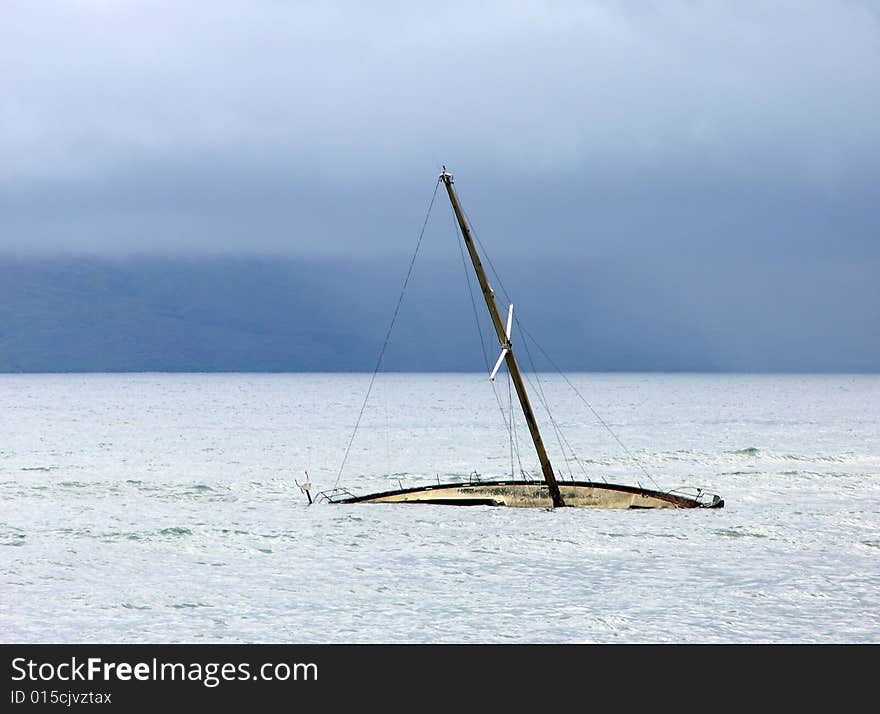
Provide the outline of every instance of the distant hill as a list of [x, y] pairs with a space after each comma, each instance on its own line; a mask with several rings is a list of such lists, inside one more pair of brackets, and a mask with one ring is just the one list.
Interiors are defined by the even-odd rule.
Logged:
[[[140, 371], [370, 371], [374, 366], [405, 274], [407, 257], [386, 261], [305, 260], [252, 258], [0, 259], [0, 372]], [[515, 295], [516, 314], [562, 367], [569, 370], [762, 371], [873, 371], [880, 365], [880, 336], [857, 310], [878, 311], [871, 282], [850, 287], [851, 300], [817, 300], [811, 289], [781, 291], [752, 277], [749, 290], [738, 291], [730, 274], [712, 275], [633, 273], [631, 266], [543, 265], [540, 260], [505, 269], [505, 287]], [[418, 263], [386, 355], [385, 369], [420, 371], [480, 371], [485, 365], [461, 263]], [[476, 309], [487, 335], [486, 350], [491, 363], [498, 351], [489, 334], [480, 294], [476, 292]], [[539, 369], [550, 368], [532, 346], [531, 351]], [[528, 367], [528, 354], [520, 348], [520, 361]]]
[[365, 338], [357, 333], [358, 323], [347, 324], [339, 315], [342, 302], [353, 304], [354, 297], [346, 294], [345, 271], [338, 265], [331, 271], [293, 261], [239, 260], [133, 259], [129, 260], [59, 259], [51, 260], [7, 260], [0, 263], [0, 370], [11, 372], [78, 371], [238, 371], [347, 370], [367, 368], [366, 355], [372, 352], [377, 337]]

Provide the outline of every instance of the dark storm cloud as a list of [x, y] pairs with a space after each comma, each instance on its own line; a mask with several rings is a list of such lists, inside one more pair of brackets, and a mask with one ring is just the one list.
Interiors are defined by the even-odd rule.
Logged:
[[874, 6], [858, 2], [652, 3], [514, 2], [475, 4], [223, 2], [193, 3], [84, 0], [35, 3], [20, 0], [4, 4], [1, 32], [0, 194], [6, 218], [0, 247], [76, 251], [311, 251], [315, 247], [293, 229], [292, 218], [310, 231], [326, 225], [322, 250], [350, 250], [358, 228], [388, 214], [372, 202], [392, 202], [401, 232], [424, 207], [424, 189], [441, 163], [448, 163], [481, 194], [504, 193], [515, 180], [563, 192], [555, 219], [562, 233], [580, 217], [582, 178], [595, 181], [601, 193], [624, 190], [633, 209], [669, 182], [698, 190], [715, 181], [722, 192], [741, 185], [800, 193], [804, 200], [834, 201], [855, 183], [875, 181], [880, 149], [880, 31]]
[[[0, 252], [23, 257], [88, 254], [106, 257], [279, 255], [292, 260], [380, 258], [383, 279], [364, 278], [365, 300], [405, 267], [441, 163], [453, 169], [466, 208], [496, 263], [522, 296], [548, 316], [535, 330], [558, 342], [570, 368], [755, 369], [880, 369], [880, 167], [880, 14], [875, 3], [841, 0], [790, 2], [583, 2], [413, 3], [58, 0], [54, 3], [8, 0], [0, 17]], [[448, 207], [441, 194], [425, 249], [435, 279], [458, 259]], [[330, 283], [359, 296], [358, 273], [346, 262]], [[245, 260], [239, 267], [244, 285], [260, 272]], [[378, 335], [384, 322], [371, 314], [361, 327]], [[206, 286], [213, 278], [181, 263], [180, 276], [188, 270]], [[32, 268], [41, 281], [61, 273]], [[550, 317], [563, 305], [572, 322]], [[346, 334], [344, 308], [335, 329]], [[351, 357], [361, 369], [371, 357]]]

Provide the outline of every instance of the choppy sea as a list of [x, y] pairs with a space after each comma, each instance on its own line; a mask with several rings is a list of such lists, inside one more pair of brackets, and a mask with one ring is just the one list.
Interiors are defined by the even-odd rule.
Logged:
[[[579, 374], [568, 377], [610, 430], [559, 377], [543, 376], [532, 391], [554, 464], [562, 478], [589, 478], [664, 488], [697, 487], [720, 494], [727, 504], [723, 510], [664, 511], [542, 510], [476, 507], [308, 504], [297, 485], [308, 469], [314, 493], [338, 486], [357, 494], [444, 480], [500, 477], [539, 470], [520, 417], [512, 437], [503, 415], [510, 397], [502, 380], [495, 395], [483, 374], [379, 375], [341, 476], [338, 472], [369, 382], [369, 375], [291, 374], [108, 374], [104, 375], [0, 375], [0, 640], [7, 642], [565, 643], [574, 642], [880, 642], [880, 376]], [[539, 406], [545, 398], [562, 438]]]

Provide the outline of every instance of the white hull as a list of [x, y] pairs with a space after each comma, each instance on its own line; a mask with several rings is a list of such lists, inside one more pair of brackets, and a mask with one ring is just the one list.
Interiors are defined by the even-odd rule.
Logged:
[[[408, 503], [442, 505], [478, 505], [541, 508], [549, 508], [553, 506], [547, 485], [544, 481], [491, 481], [493, 482], [444, 484], [385, 492], [356, 497], [328, 498], [331, 503]], [[724, 502], [716, 496], [698, 491], [695, 497], [628, 486], [586, 482], [560, 482], [559, 487], [566, 506], [588, 508], [633, 509], [678, 508], [723, 508]]]

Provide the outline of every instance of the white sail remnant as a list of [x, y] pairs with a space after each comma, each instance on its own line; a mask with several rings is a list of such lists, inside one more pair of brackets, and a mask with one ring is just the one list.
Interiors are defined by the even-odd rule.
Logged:
[[490, 381], [494, 381], [496, 375], [500, 367], [502, 362], [508, 353], [508, 349], [504, 348], [501, 352], [499, 357], [489, 377]]
[[[494, 381], [496, 375], [504, 359], [509, 351], [509, 347], [505, 346], [502, 350], [500, 355], [489, 377], [490, 381]], [[506, 328], [507, 342], [509, 346], [512, 326], [513, 308], [512, 302], [509, 306]]]

